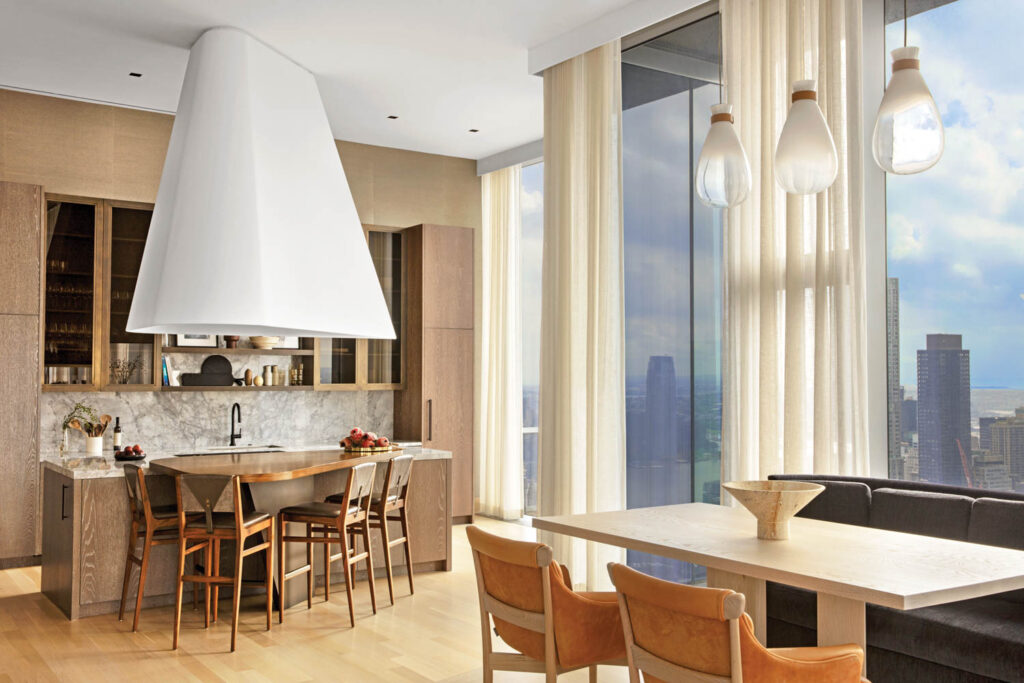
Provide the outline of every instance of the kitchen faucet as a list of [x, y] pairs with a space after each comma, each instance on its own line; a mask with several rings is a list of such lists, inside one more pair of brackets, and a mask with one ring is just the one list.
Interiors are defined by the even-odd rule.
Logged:
[[[240, 404], [236, 402], [233, 405], [231, 411], [230, 446], [236, 446], [236, 439], [240, 439], [242, 435], [240, 426], [242, 421]], [[237, 414], [237, 420], [238, 430], [236, 434], [236, 412]]]

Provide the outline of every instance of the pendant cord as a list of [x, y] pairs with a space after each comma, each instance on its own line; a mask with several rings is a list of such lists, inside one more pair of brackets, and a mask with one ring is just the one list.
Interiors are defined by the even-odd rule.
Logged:
[[907, 29], [908, 21], [907, 0], [904, 0], [904, 36], [903, 47], [906, 48], [907, 46]]
[[721, 14], [719, 13], [719, 20], [718, 49], [718, 60], [719, 82], [719, 103], [723, 103], [723, 44], [723, 34], [724, 28], [721, 19]]

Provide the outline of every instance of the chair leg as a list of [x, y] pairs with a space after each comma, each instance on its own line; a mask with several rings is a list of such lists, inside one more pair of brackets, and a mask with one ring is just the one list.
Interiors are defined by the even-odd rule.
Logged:
[[[314, 581], [313, 562], [313, 544], [306, 542], [306, 564], [310, 567], [306, 577], [307, 581], [307, 608], [312, 609], [313, 585]], [[306, 526], [306, 534], [307, 538], [312, 537], [312, 525], [307, 523]], [[325, 545], [325, 552], [329, 552], [329, 548]]]
[[277, 538], [277, 559], [279, 602], [279, 624], [283, 623], [283, 619], [285, 606], [285, 552], [284, 539], [287, 522], [284, 521], [283, 515], [279, 515], [278, 533]]
[[[204, 601], [205, 605], [204, 612], [204, 627], [208, 629], [210, 625], [211, 605], [211, 592], [210, 588], [211, 584], [207, 582], [204, 589]], [[212, 541], [208, 541], [205, 550], [205, 569], [204, 573], [206, 577], [211, 577], [212, 567]], [[195, 594], [195, 588], [198, 584], [193, 584], [194, 589], [193, 594]]]
[[340, 542], [342, 546], [343, 558], [343, 565], [345, 576], [346, 589], [350, 619], [350, 625], [354, 628], [354, 600], [352, 587], [353, 579], [353, 575], [352, 566], [350, 560], [350, 552], [347, 532], [342, 521], [338, 522]]
[[377, 608], [375, 594], [375, 582], [370, 543], [370, 530], [368, 517], [363, 519], [362, 528], [362, 536], [366, 554], [366, 563], [368, 575], [368, 581], [371, 597], [372, 613], [377, 614]]
[[414, 594], [413, 573], [413, 568], [411, 550], [411, 544], [408, 523], [407, 509], [402, 507], [399, 514], [402, 533], [405, 540], [404, 542], [407, 570], [409, 584], [410, 590], [410, 594]]
[[123, 621], [124, 617], [124, 613], [133, 563], [134, 553], [138, 540], [138, 523], [133, 520], [130, 526], [128, 545], [125, 562], [125, 568], [121, 598], [118, 615], [118, 620]]
[[[220, 551], [221, 543], [220, 539], [214, 539], [210, 541], [213, 545], [212, 574], [213, 577], [220, 577]], [[219, 584], [213, 583], [211, 588], [212, 594], [212, 622], [216, 623], [218, 619], [219, 609]]]
[[266, 559], [265, 581], [266, 587], [266, 629], [271, 631], [272, 611], [273, 585], [273, 567], [275, 536], [275, 520], [272, 516], [267, 538]]
[[591, 665], [589, 668], [589, 683], [597, 683], [598, 679], [597, 672], [597, 665]]
[[178, 646], [180, 627], [183, 586], [183, 578], [185, 562], [185, 549], [186, 539], [182, 537], [179, 541], [179, 553], [176, 586], [175, 613], [173, 631], [173, 640], [172, 649], [176, 650]]
[[152, 545], [153, 531], [147, 528], [144, 540], [144, 544], [139, 577], [138, 592], [137, 592], [132, 631], [137, 632], [142, 600], [144, 593], [144, 588], [147, 575], [148, 565]]
[[380, 517], [380, 528], [384, 558], [390, 603], [394, 606], [394, 594], [393, 577], [390, 546], [390, 542], [387, 525], [386, 511]]
[[[331, 562], [330, 558], [331, 554], [331, 546], [330, 542], [324, 542], [324, 556], [323, 560], [324, 566], [325, 598], [325, 602], [329, 601], [329, 597], [331, 581], [330, 574], [330, 566]], [[329, 538], [329, 531], [327, 526], [323, 526], [323, 534], [325, 539]], [[343, 533], [341, 542], [344, 543]]]
[[243, 562], [244, 538], [237, 538], [236, 542], [235, 565], [233, 591], [233, 612], [231, 642], [231, 652], [236, 651], [237, 634], [240, 610], [240, 597], [242, 585], [242, 570]]

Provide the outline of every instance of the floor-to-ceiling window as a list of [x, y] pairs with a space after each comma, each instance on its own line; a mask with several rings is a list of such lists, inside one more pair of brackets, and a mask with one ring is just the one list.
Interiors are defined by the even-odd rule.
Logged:
[[[945, 154], [935, 167], [916, 175], [886, 178], [888, 273], [889, 468], [891, 477], [996, 489], [1024, 489], [1024, 135], [1024, 81], [1020, 79], [1017, 43], [1024, 28], [1024, 3], [1019, 0], [934, 0], [910, 3], [909, 44], [921, 47], [922, 72], [935, 98], [945, 129]], [[903, 45], [903, 0], [886, 0], [886, 49]]]
[[[704, 207], [694, 194], [694, 171], [710, 122], [710, 106], [719, 101], [719, 19], [717, 13], [625, 50], [622, 57], [623, 125], [623, 171], [627, 468], [627, 505], [631, 508], [696, 501], [719, 502], [721, 423], [721, 212]], [[691, 581], [701, 578], [698, 567], [630, 551], [628, 564], [665, 579]]]
[[524, 513], [530, 515], [536, 513], [537, 503], [540, 343], [542, 259], [543, 249], [543, 162], [523, 166], [521, 173], [521, 306], [522, 324], [523, 444]]

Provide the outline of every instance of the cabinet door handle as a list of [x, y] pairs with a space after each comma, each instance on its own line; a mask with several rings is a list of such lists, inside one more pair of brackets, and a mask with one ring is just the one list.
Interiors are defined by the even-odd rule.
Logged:
[[68, 518], [65, 511], [66, 496], [66, 492], [69, 486], [66, 485], [62, 484], [62, 490], [61, 513], [61, 520], [64, 520]]
[[427, 402], [427, 441], [432, 441], [432, 399], [428, 399]]

